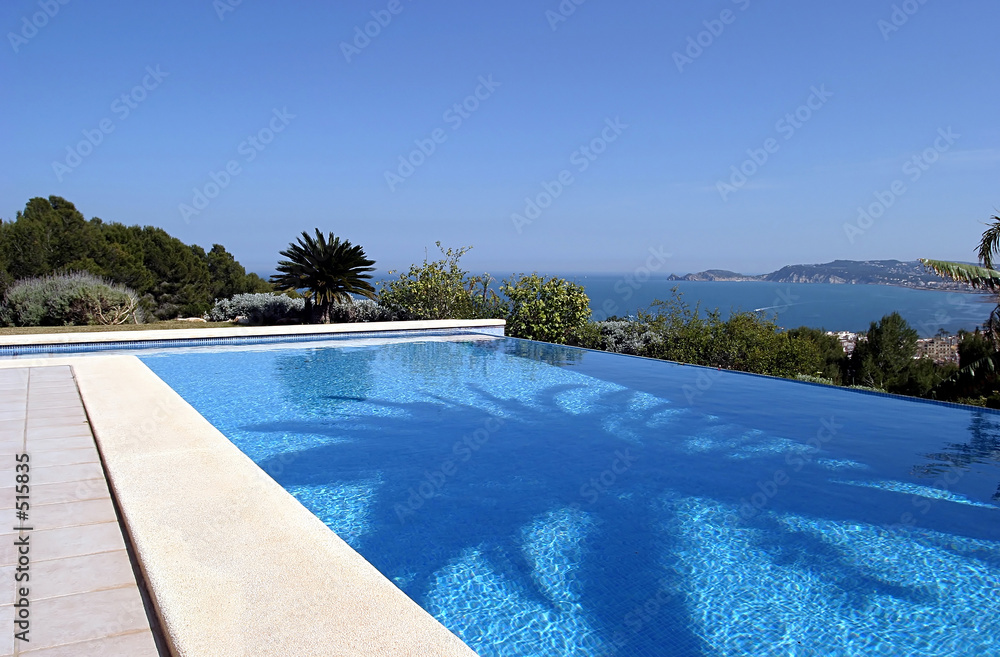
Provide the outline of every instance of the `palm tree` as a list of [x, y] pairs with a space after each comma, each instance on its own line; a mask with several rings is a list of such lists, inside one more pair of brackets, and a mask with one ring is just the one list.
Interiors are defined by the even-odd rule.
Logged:
[[[367, 281], [372, 278], [368, 272], [374, 271], [374, 261], [367, 258], [361, 246], [355, 246], [346, 240], [342, 241], [331, 232], [327, 238], [317, 227], [314, 238], [304, 231], [295, 243], [290, 243], [289, 248], [279, 253], [288, 260], [279, 261], [277, 268], [278, 274], [271, 277], [271, 282], [280, 289], [306, 289], [307, 307], [314, 303], [318, 312], [320, 322], [329, 323], [332, 303], [352, 303], [351, 293], [371, 299], [375, 298], [375, 288]], [[307, 311], [307, 321], [311, 319]]]
[[[976, 289], [986, 290], [997, 294], [1000, 302], [1000, 272], [994, 265], [994, 259], [1000, 255], [1000, 216], [993, 216], [990, 223], [982, 236], [978, 249], [979, 266], [953, 262], [924, 259], [920, 259], [924, 265], [938, 274], [969, 285]], [[1000, 303], [992, 312], [985, 326], [985, 332], [994, 349], [994, 353], [971, 364], [962, 370], [973, 375], [977, 369], [985, 367], [990, 371], [996, 370], [1000, 364]]]

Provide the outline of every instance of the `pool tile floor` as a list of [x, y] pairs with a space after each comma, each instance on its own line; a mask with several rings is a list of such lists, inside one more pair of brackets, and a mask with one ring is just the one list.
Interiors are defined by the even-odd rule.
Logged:
[[[153, 657], [161, 654], [156, 646], [92, 434], [73, 375], [68, 366], [0, 369], [0, 656], [24, 655], [32, 657]], [[14, 529], [22, 524], [16, 516], [16, 454], [29, 454], [29, 507], [26, 533]], [[27, 585], [30, 614], [29, 642], [15, 639], [16, 588]], [[27, 535], [29, 548], [28, 582], [16, 582], [19, 553], [15, 543]]]

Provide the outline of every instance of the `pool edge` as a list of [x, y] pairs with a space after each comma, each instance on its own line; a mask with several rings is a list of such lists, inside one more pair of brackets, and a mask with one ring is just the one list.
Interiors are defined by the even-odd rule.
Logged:
[[304, 325], [186, 329], [156, 329], [136, 331], [77, 332], [16, 335], [0, 335], [0, 350], [21, 347], [53, 347], [99, 345], [122, 343], [144, 343], [198, 341], [245, 338], [325, 336], [333, 337], [344, 334], [367, 332], [417, 331], [458, 329], [476, 332], [484, 332], [502, 336], [507, 322], [501, 319], [483, 319], [479, 320], [438, 320]]

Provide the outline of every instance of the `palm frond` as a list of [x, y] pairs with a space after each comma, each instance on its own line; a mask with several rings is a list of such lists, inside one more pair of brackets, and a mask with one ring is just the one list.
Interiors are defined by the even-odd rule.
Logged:
[[958, 372], [958, 376], [968, 376], [973, 377], [979, 372], [984, 370], [989, 373], [995, 373], [1000, 365], [1000, 353], [994, 352], [964, 367]]
[[982, 236], [978, 253], [980, 262], [987, 268], [994, 269], [993, 260], [993, 256], [1000, 251], [1000, 217], [994, 215], [992, 218], [993, 223], [988, 225], [989, 226]]
[[952, 262], [926, 259], [920, 259], [924, 266], [941, 276], [960, 282], [966, 283], [975, 288], [995, 291], [1000, 289], [1000, 272], [991, 268]]
[[985, 370], [987, 373], [996, 373], [1000, 367], [1000, 352], [993, 352], [963, 367], [956, 371], [949, 377], [939, 382], [936, 387], [940, 388], [949, 385], [956, 385], [973, 378], [979, 373]]

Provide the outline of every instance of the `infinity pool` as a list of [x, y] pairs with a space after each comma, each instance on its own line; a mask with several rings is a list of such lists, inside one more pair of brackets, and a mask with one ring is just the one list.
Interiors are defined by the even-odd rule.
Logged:
[[180, 349], [142, 356], [143, 361], [312, 512], [483, 657], [966, 655], [1000, 655], [1000, 415], [525, 341], [481, 336], [444, 336], [246, 348]]

